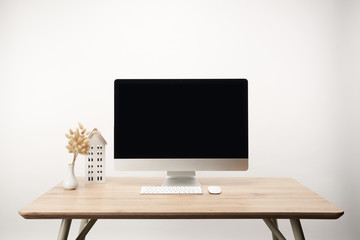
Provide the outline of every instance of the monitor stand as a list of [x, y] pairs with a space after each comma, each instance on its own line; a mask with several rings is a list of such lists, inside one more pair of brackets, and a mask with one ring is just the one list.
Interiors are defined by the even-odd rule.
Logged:
[[167, 171], [167, 175], [165, 180], [162, 184], [162, 186], [201, 186], [200, 182], [196, 179], [195, 171]]

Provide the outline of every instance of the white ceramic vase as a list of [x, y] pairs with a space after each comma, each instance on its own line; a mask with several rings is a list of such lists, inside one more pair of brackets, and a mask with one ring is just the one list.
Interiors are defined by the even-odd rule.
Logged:
[[63, 182], [63, 188], [66, 189], [70, 190], [75, 189], [78, 187], [78, 181], [74, 173], [74, 166], [73, 164], [69, 164], [67, 174]]

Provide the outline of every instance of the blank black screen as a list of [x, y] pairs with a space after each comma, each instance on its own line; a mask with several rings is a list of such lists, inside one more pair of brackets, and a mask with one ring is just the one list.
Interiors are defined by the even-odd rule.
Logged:
[[115, 80], [114, 89], [115, 89], [114, 152], [114, 158], [248, 158], [248, 101], [247, 80], [243, 79], [179, 80], [154, 80]]

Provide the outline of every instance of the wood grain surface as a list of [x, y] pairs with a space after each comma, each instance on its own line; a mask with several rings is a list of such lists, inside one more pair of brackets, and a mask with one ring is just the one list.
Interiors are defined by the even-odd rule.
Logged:
[[[84, 185], [84, 179], [80, 179], [79, 187], [75, 190], [66, 190], [59, 184], [20, 210], [19, 214], [27, 219], [95, 219], [201, 219], [266, 218], [338, 219], [344, 211], [291, 178], [199, 178], [204, 195], [140, 195], [140, 186], [153, 185], [160, 185], [165, 178], [107, 178], [107, 182], [103, 184]], [[216, 185], [222, 187], [222, 195], [210, 195], [206, 189], [211, 185]]]

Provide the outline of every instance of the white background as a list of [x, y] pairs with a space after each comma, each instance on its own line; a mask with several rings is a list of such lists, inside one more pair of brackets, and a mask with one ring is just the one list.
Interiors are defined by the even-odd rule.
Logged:
[[[33, 0], [29, 1], [1, 0], [0, 5], [0, 148], [1, 172], [0, 176], [1, 198], [0, 239], [56, 239], [60, 220], [25, 220], [17, 214], [18, 210], [62, 180], [72, 156], [65, 149], [65, 132], [79, 121], [89, 128], [97, 127], [108, 141], [106, 170], [108, 176], [165, 176], [164, 172], [121, 173], [113, 170], [113, 80], [119, 78], [247, 78], [249, 82], [250, 136], [250, 169], [246, 172], [204, 172], [200, 176], [269, 176], [292, 177], [345, 210], [345, 215], [338, 220], [303, 220], [303, 226], [307, 239], [357, 239], [360, 234], [359, 226], [360, 178], [359, 150], [360, 30], [360, 1], [324, 0], [265, 0], [261, 1], [241, 0], [237, 1], [189, 0], [67, 1]], [[270, 232], [261, 220], [102, 220], [96, 224], [86, 239], [229, 239], [270, 239]], [[84, 175], [84, 158], [77, 159], [76, 173], [79, 177]], [[291, 239], [290, 224], [284, 220], [279, 223], [285, 235]], [[79, 222], [74, 220], [70, 236], [74, 238]]]

